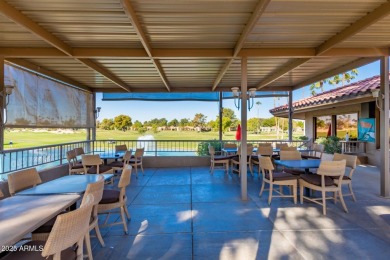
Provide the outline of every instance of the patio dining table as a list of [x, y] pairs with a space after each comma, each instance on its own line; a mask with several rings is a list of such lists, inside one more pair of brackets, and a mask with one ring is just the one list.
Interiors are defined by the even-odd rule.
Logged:
[[312, 160], [274, 160], [274, 163], [277, 165], [283, 166], [289, 168], [293, 168], [304, 169], [306, 173], [309, 173], [309, 169], [312, 168], [319, 168], [321, 161], [320, 159], [314, 159]]
[[89, 183], [97, 182], [99, 176], [103, 176], [105, 181], [113, 178], [114, 174], [86, 174], [84, 175], [69, 175], [59, 178], [53, 180], [22, 191], [15, 194], [18, 195], [44, 195], [67, 194], [78, 194], [80, 195], [84, 193]]
[[[222, 151], [223, 152], [227, 154], [233, 154], [237, 153], [238, 149], [239, 148], [223, 148]], [[312, 149], [301, 147], [303, 148], [297, 148], [297, 151], [302, 152], [308, 152], [312, 151]], [[273, 148], [273, 152], [276, 153], [280, 153], [280, 148]], [[253, 152], [257, 152], [257, 147], [254, 147], [253, 150]]]
[[113, 152], [107, 152], [99, 153], [100, 158], [103, 159], [105, 165], [107, 165], [108, 160], [111, 159], [116, 159], [114, 160], [122, 159], [125, 153], [126, 152], [117, 152], [111, 151]]
[[75, 203], [80, 197], [79, 195], [52, 195], [50, 196], [15, 196], [0, 200], [0, 247], [1, 245], [0, 253], [4, 251], [10, 251], [16, 248], [12, 246], [26, 235], [42, 225], [65, 209]]

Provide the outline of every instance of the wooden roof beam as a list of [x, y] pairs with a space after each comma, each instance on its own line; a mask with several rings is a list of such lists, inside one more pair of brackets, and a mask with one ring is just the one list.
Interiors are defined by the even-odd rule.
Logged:
[[129, 92], [133, 91], [127, 86], [127, 84], [117, 77], [104, 68], [100, 65], [96, 63], [89, 59], [82, 59], [78, 58], [75, 60], [77, 60], [85, 65], [90, 68], [94, 70], [108, 79], [123, 89]]
[[[75, 58], [75, 60], [81, 61], [84, 64], [93, 69], [94, 67], [99, 70], [95, 70], [119, 86], [123, 88], [128, 91], [130, 91], [129, 87], [107, 70], [101, 67], [96, 65], [93, 61], [84, 59], [78, 59], [73, 56], [73, 51], [72, 47], [68, 45], [52, 34], [43, 28], [35, 22], [29, 18], [13, 7], [6, 3], [2, 0], [0, 0], [0, 13], [7, 17], [16, 23], [25, 28], [51, 45], [64, 53], [70, 57]], [[90, 66], [86, 64], [92, 65]]]
[[[114, 58], [118, 57], [123, 58], [150, 59], [145, 50], [137, 48], [133, 49], [121, 48], [73, 48], [73, 56], [69, 56], [55, 48], [44, 48], [0, 47], [0, 56], [12, 58], [92, 58]], [[171, 48], [163, 49], [153, 49], [153, 59], [189, 59], [193, 58], [212, 59], [218, 58], [225, 59], [231, 59], [233, 56], [233, 49], [222, 48], [222, 49], [169, 49]], [[254, 57], [307, 58], [315, 57], [315, 48], [252, 48], [248, 49], [243, 49], [238, 53], [237, 57]], [[333, 48], [319, 55], [321, 57], [370, 57], [389, 56], [390, 52], [389, 48]]]
[[169, 86], [168, 81], [162, 68], [159, 61], [155, 61], [152, 55], [152, 49], [146, 35], [143, 30], [135, 12], [129, 0], [121, 0], [122, 5], [124, 10], [132, 24], [146, 52], [151, 59], [161, 79], [166, 87], [168, 91], [170, 91], [170, 87]]
[[25, 28], [35, 35], [38, 36], [45, 41], [63, 52], [70, 56], [74, 55], [71, 47], [49, 32], [47, 31], [35, 22], [7, 3], [2, 0], [0, 0], [0, 13], [11, 20]]
[[296, 59], [286, 64], [282, 68], [278, 69], [275, 73], [269, 76], [259, 83], [256, 87], [258, 89], [264, 88], [266, 86], [271, 83], [275, 81], [284, 75], [296, 68], [307, 62], [311, 58], [304, 58], [300, 59]]
[[90, 92], [94, 91], [89, 87], [84, 85], [79, 82], [69, 78], [56, 72], [49, 70], [43, 67], [22, 59], [12, 58], [7, 58], [6, 61], [10, 63], [27, 69], [43, 75], [54, 79], [71, 86], [80, 89]]
[[319, 55], [330, 49], [348, 38], [354, 35], [387, 16], [390, 14], [390, 2], [388, 1], [383, 4], [365, 16], [361, 18], [332, 37], [316, 48], [316, 55]]
[[293, 87], [294, 90], [298, 89], [305, 86], [310, 85], [314, 83], [319, 81], [350, 70], [355, 68], [360, 67], [378, 60], [378, 57], [371, 57], [369, 58], [362, 58], [339, 67], [328, 71], [301, 82]]
[[213, 84], [212, 91], [214, 91], [228, 70], [234, 59], [238, 54], [241, 50], [247, 37], [252, 30], [270, 2], [270, 0], [259, 0], [251, 16], [245, 26], [235, 46], [232, 59], [227, 60], [222, 68]]

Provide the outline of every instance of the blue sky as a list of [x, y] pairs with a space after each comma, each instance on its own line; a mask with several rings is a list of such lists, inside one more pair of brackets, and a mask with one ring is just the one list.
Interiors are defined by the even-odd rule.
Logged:
[[[218, 102], [191, 102], [187, 101], [171, 102], [136, 101], [102, 101], [102, 94], [97, 92], [97, 105], [102, 108], [98, 119], [101, 120], [105, 118], [113, 118], [118, 115], [121, 114], [129, 115], [132, 119], [133, 122], [137, 120], [142, 122], [156, 118], [166, 118], [167, 120], [187, 118], [192, 119], [196, 113], [201, 113], [207, 116], [207, 120], [215, 120], [218, 113]], [[248, 113], [248, 118], [257, 117], [267, 118], [272, 116], [268, 111], [274, 107], [274, 98], [262, 98], [260, 99], [255, 99], [255, 102], [260, 101], [261, 105], [259, 106], [255, 105]], [[375, 62], [359, 68], [358, 69], [359, 75], [350, 83], [355, 82], [372, 76], [379, 75], [380, 70], [380, 66], [379, 62]], [[293, 92], [293, 101], [298, 100], [311, 94], [308, 86]], [[240, 111], [235, 108], [233, 100], [224, 100], [223, 105], [225, 107], [233, 109], [238, 118], [240, 118]], [[287, 98], [281, 98], [275, 101], [277, 106], [282, 105], [287, 103]], [[332, 86], [325, 85], [325, 90], [331, 89]]]

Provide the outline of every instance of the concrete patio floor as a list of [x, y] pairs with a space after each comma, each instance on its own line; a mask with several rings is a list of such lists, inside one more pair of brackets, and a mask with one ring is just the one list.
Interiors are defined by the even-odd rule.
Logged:
[[[145, 175], [140, 174], [138, 180], [133, 173], [131, 185], [127, 189], [129, 211], [132, 217], [128, 223], [129, 235], [124, 234], [122, 225], [100, 228], [107, 246], [101, 247], [96, 238], [92, 238], [94, 259], [278, 259], [390, 259], [390, 200], [379, 197], [379, 171], [373, 166], [359, 166], [354, 176], [353, 183], [357, 202], [353, 202], [351, 196], [345, 198], [349, 213], [343, 211], [340, 203], [335, 204], [329, 200], [327, 216], [323, 216], [321, 206], [306, 201], [302, 204], [294, 205], [291, 198], [273, 198], [271, 206], [267, 204], [268, 191], [260, 199], [258, 195], [261, 182], [256, 171], [254, 178], [248, 173], [248, 201], [241, 201], [239, 179], [236, 174], [226, 175], [223, 170], [217, 169], [212, 176], [206, 167], [145, 169]], [[114, 213], [110, 219], [115, 220], [120, 216]]]

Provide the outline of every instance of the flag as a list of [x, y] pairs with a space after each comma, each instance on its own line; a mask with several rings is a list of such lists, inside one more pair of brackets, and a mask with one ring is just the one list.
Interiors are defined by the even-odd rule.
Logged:
[[241, 139], [241, 127], [239, 123], [236, 130], [236, 134], [235, 137], [237, 141], [240, 141]]

